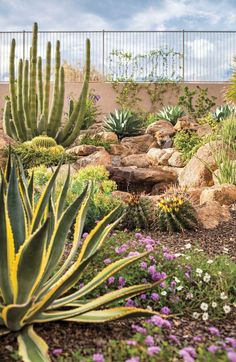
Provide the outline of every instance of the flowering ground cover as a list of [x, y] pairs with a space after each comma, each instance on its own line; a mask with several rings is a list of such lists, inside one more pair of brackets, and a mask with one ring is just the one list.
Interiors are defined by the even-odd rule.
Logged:
[[[161, 316], [155, 316], [147, 320], [137, 319], [95, 326], [84, 325], [80, 326], [71, 323], [67, 325], [55, 323], [51, 325], [39, 326], [37, 330], [52, 347], [50, 351], [53, 360], [64, 361], [83, 361], [87, 362], [120, 361], [134, 362], [155, 361], [236, 361], [236, 288], [235, 283], [236, 277], [235, 250], [235, 212], [233, 218], [230, 222], [210, 233], [187, 232], [183, 234], [168, 234], [163, 233], [152, 235], [143, 234], [139, 232], [116, 231], [108, 238], [104, 250], [97, 255], [96, 260], [89, 267], [78, 286], [79, 287], [106, 265], [117, 259], [147, 251], [147, 255], [140, 261], [112, 277], [91, 295], [92, 297], [136, 283], [161, 281], [158, 285], [151, 291], [120, 303], [122, 305], [145, 307], [160, 312]], [[0, 360], [8, 361], [19, 360], [14, 348], [15, 344], [14, 335], [3, 338], [0, 348]], [[217, 240], [225, 235], [223, 244]]]

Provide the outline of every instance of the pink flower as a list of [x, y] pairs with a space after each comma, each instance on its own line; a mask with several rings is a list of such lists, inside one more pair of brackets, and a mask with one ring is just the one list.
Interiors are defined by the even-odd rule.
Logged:
[[158, 294], [154, 292], [154, 293], [151, 294], [151, 299], [154, 301], [158, 301], [159, 299], [159, 295]]
[[57, 357], [61, 355], [63, 352], [64, 351], [60, 348], [55, 348], [57, 349], [53, 349], [52, 354]]
[[92, 358], [94, 362], [105, 362], [105, 360], [103, 356], [104, 355], [100, 353], [96, 353], [95, 355], [94, 353]]
[[145, 343], [149, 346], [154, 346], [154, 341], [153, 337], [149, 335], [149, 337], [148, 335], [145, 339]]
[[161, 308], [161, 313], [166, 315], [170, 314], [170, 309], [166, 306], [165, 306]]
[[140, 265], [141, 269], [143, 269], [143, 270], [147, 268], [147, 263], [145, 262], [141, 262]]
[[236, 362], [236, 352], [230, 351], [227, 353], [228, 358], [230, 362]]
[[218, 328], [214, 327], [210, 327], [209, 330], [209, 331], [211, 334], [219, 337], [220, 336], [220, 332], [219, 332]]
[[114, 283], [115, 279], [113, 276], [108, 278], [108, 283], [109, 285]]
[[160, 352], [161, 351], [160, 347], [156, 346], [150, 346], [152, 347], [148, 347], [147, 352], [148, 355], [151, 356], [152, 356]]
[[108, 265], [109, 264], [111, 263], [111, 259], [108, 258], [104, 260], [104, 264]]
[[129, 340], [125, 342], [128, 344], [126, 345], [134, 345], [132, 346], [137, 345], [137, 341], [133, 340]]
[[219, 347], [215, 345], [210, 345], [212, 346], [209, 346], [207, 350], [211, 353], [215, 354], [214, 353], [216, 352], [218, 352], [216, 351], [220, 348]]

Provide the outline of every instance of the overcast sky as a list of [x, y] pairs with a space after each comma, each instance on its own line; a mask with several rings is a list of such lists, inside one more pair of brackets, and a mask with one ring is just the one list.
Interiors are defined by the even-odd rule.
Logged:
[[190, 30], [236, 30], [236, 0], [168, 0], [27, 0], [0, 0], [0, 31], [9, 30], [30, 30], [32, 22], [37, 21], [41, 30], [151, 30], [177, 30], [181, 29]]

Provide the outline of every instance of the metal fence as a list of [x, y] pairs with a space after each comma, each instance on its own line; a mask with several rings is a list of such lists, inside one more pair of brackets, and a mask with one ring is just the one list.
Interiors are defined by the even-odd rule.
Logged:
[[[56, 40], [61, 40], [61, 56], [65, 69], [66, 81], [81, 81], [83, 77], [83, 69], [85, 54], [85, 38], [91, 38], [91, 64], [92, 68], [91, 81], [111, 81], [115, 80], [122, 81], [131, 80], [143, 82], [172, 81], [201, 82], [218, 82], [227, 81], [232, 73], [233, 59], [236, 54], [236, 31], [230, 31], [102, 31], [40, 31], [38, 41], [38, 52], [45, 63], [46, 43], [51, 40], [53, 53], [55, 49]], [[28, 58], [31, 44], [31, 32], [23, 31], [19, 32], [0, 32], [0, 82], [7, 82], [9, 78], [8, 64], [11, 39], [16, 38], [16, 59]]]

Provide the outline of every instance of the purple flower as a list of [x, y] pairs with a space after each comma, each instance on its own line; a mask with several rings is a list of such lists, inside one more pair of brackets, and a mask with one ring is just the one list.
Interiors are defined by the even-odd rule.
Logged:
[[163, 283], [160, 283], [160, 287], [165, 288], [166, 287], [166, 283], [165, 282], [161, 282]]
[[164, 319], [159, 316], [155, 315], [151, 317], [151, 323], [159, 327], [162, 327], [164, 322]]
[[103, 356], [104, 355], [100, 353], [96, 353], [95, 355], [94, 353], [92, 358], [94, 362], [105, 362], [105, 360]]
[[157, 266], [153, 265], [149, 267], [148, 270], [151, 275], [154, 275], [152, 274], [156, 273], [156, 267]]
[[195, 336], [194, 338], [193, 336], [193, 341], [197, 342], [201, 342], [202, 341], [202, 337], [200, 336]]
[[161, 308], [161, 313], [166, 315], [170, 314], [170, 309], [166, 306], [165, 306]]
[[126, 360], [125, 362], [140, 362], [140, 358], [138, 357], [131, 357], [131, 358]]
[[109, 264], [111, 263], [111, 259], [107, 258], [108, 259], [104, 259], [104, 264], [108, 265]]
[[213, 335], [217, 336], [218, 338], [220, 336], [220, 332], [219, 332], [218, 328], [214, 327], [210, 327], [209, 330], [209, 332]]
[[53, 349], [52, 354], [57, 357], [61, 355], [63, 353], [63, 349], [59, 348], [55, 348], [57, 349]]
[[125, 278], [121, 276], [122, 277], [119, 277], [118, 281], [120, 286], [123, 287], [126, 283], [126, 282]]
[[215, 345], [210, 345], [212, 346], [209, 346], [207, 350], [211, 353], [214, 353], [212, 354], [216, 353], [219, 348], [219, 347]]
[[118, 254], [124, 253], [128, 248], [128, 245], [126, 244], [124, 244], [120, 247], [115, 249], [115, 252]]
[[134, 345], [132, 346], [137, 345], [137, 341], [133, 340], [128, 340], [126, 341], [127, 345]]
[[158, 301], [159, 299], [159, 295], [157, 293], [153, 292], [151, 295], [151, 299], [154, 301]]
[[147, 269], [147, 263], [145, 262], [141, 262], [140, 265], [141, 269], [144, 269], [142, 270]]
[[153, 251], [154, 249], [152, 245], [148, 244], [145, 246], [145, 249], [149, 252]]
[[171, 329], [172, 325], [171, 327], [171, 322], [167, 321], [169, 320], [164, 320], [163, 323], [162, 327], [164, 328]]
[[227, 337], [226, 336], [225, 341], [231, 345], [233, 347], [231, 348], [236, 348], [236, 339], [235, 338]]
[[163, 256], [168, 260], [172, 260], [175, 259], [175, 255], [173, 254], [167, 253], [169, 252], [164, 252]]
[[138, 239], [142, 238], [142, 234], [140, 233], [135, 233], [135, 237]]
[[135, 306], [135, 302], [131, 299], [128, 299], [125, 305], [128, 307], [134, 307]]
[[140, 295], [140, 299], [142, 300], [146, 300], [147, 298], [146, 293], [145, 295], [144, 293]]
[[180, 342], [177, 336], [175, 335], [170, 335], [169, 338], [175, 343], [179, 345], [180, 343]]
[[138, 325], [133, 324], [132, 327], [132, 329], [136, 332], [143, 334], [146, 334], [146, 328], [142, 327]]
[[136, 256], [140, 255], [140, 253], [136, 251], [137, 252], [130, 252], [128, 255], [128, 257]]
[[227, 353], [228, 358], [230, 362], [236, 362], [236, 352], [231, 351]]
[[145, 343], [149, 346], [154, 346], [154, 338], [152, 336], [148, 335], [145, 339]]
[[194, 358], [196, 354], [196, 353], [195, 349], [193, 347], [189, 346], [190, 347], [186, 347], [181, 350], [182, 351], [187, 352], [190, 356]]
[[114, 277], [109, 277], [108, 279], [108, 283], [109, 285], [114, 283], [115, 279]]
[[86, 231], [84, 234], [83, 232], [82, 238], [84, 238], [84, 239], [89, 235]]
[[147, 353], [149, 356], [153, 356], [155, 354], [159, 353], [161, 351], [160, 347], [156, 346], [150, 346], [152, 347], [148, 347], [147, 352]]
[[192, 358], [192, 356], [187, 352], [183, 349], [184, 350], [180, 350], [179, 353], [179, 355], [183, 358], [184, 362], [194, 362], [194, 358]]

